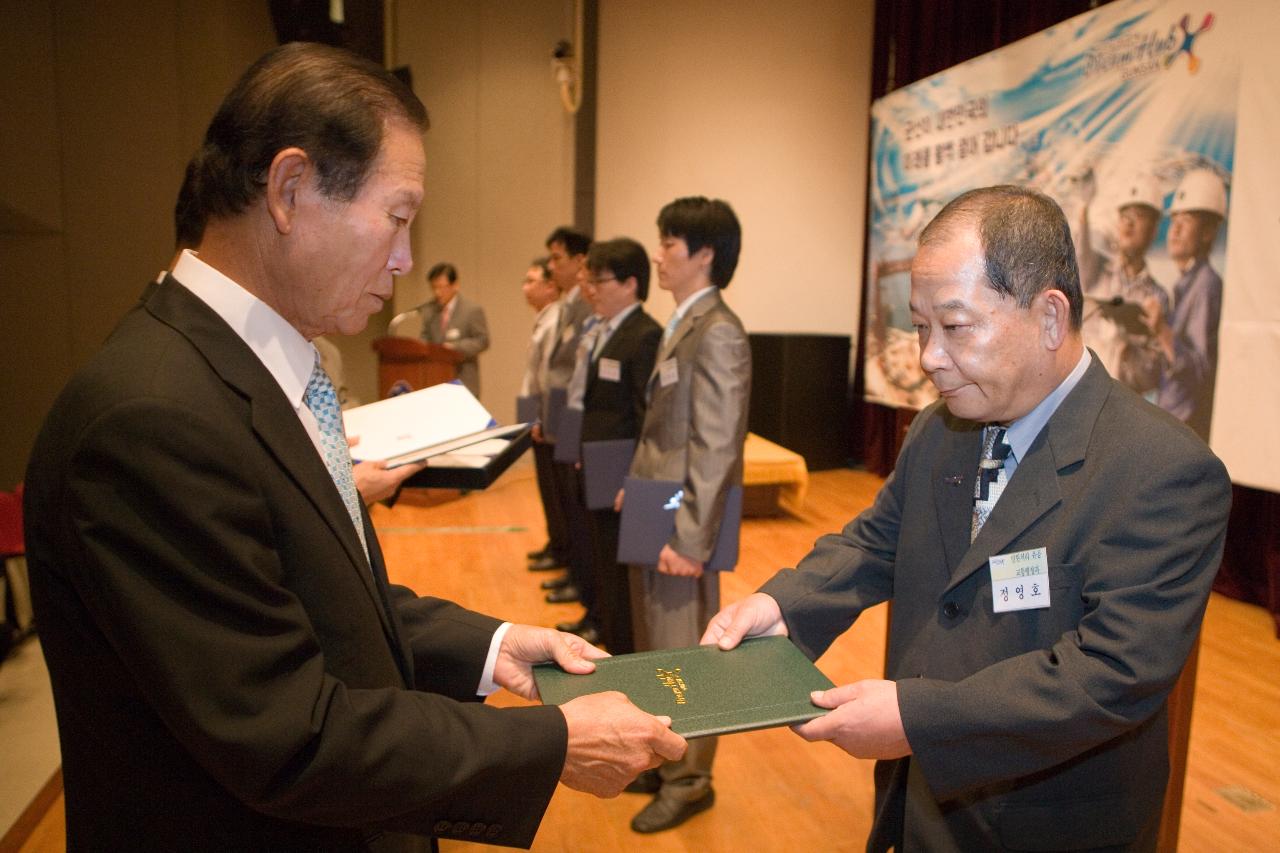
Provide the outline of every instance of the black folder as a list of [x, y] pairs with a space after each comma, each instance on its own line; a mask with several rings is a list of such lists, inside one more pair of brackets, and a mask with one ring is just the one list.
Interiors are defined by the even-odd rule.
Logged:
[[[618, 563], [656, 566], [661, 549], [667, 544], [675, 530], [675, 512], [683, 496], [682, 484], [674, 481], [654, 480], [628, 476], [625, 480], [625, 495], [620, 524]], [[728, 492], [723, 516], [713, 553], [704, 565], [704, 570], [731, 571], [738, 560], [743, 491], [741, 485], [733, 485]]]
[[587, 510], [612, 509], [618, 491], [622, 489], [634, 455], [636, 439], [617, 439], [613, 440], [586, 442], [582, 443], [582, 468], [584, 484], [584, 497]]

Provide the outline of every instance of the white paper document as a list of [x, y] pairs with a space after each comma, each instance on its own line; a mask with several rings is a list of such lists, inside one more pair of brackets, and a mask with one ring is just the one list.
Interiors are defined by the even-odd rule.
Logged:
[[464, 386], [454, 383], [444, 383], [344, 411], [344, 427], [348, 436], [360, 438], [351, 455], [358, 460], [385, 460], [389, 468], [407, 464], [515, 433], [526, 425], [495, 426], [492, 416]]

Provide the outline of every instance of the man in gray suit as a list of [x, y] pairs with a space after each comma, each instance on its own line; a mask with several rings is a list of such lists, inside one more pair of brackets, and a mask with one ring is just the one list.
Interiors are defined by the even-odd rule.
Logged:
[[457, 367], [458, 378], [476, 398], [480, 397], [480, 383], [478, 355], [489, 348], [489, 341], [486, 318], [481, 306], [463, 297], [459, 292], [458, 275], [455, 267], [448, 263], [439, 263], [431, 268], [427, 277], [435, 298], [421, 306], [422, 318], [422, 338], [429, 343], [439, 344], [456, 351], [464, 357]]
[[[558, 436], [558, 421], [565, 404], [582, 334], [593, 309], [582, 293], [580, 279], [585, 271], [585, 260], [591, 241], [589, 237], [562, 225], [555, 229], [546, 240], [551, 274], [561, 294], [559, 317], [549, 356], [542, 406], [542, 421], [534, 427], [533, 438], [548, 458], [554, 457]], [[580, 601], [589, 609], [593, 602], [590, 540], [577, 469], [574, 463], [551, 461], [551, 477], [555, 500], [565, 524], [566, 540], [563, 552], [531, 559], [530, 570], [538, 570], [564, 565], [570, 570], [565, 576], [543, 583], [548, 603], [570, 603]], [[563, 630], [580, 631], [590, 626], [586, 622], [562, 622]]]
[[[658, 218], [660, 247], [655, 256], [660, 287], [671, 292], [677, 306], [666, 328], [649, 383], [646, 414], [631, 469], [632, 476], [682, 482], [683, 499], [675, 514], [675, 533], [660, 553], [658, 565], [630, 567], [636, 649], [641, 651], [695, 645], [719, 604], [719, 573], [703, 569], [715, 547], [730, 487], [741, 484], [751, 376], [750, 345], [740, 320], [719, 296], [735, 272], [741, 243], [740, 225], [732, 209], [722, 199], [680, 198], [663, 208]], [[653, 832], [673, 827], [714, 804], [710, 773], [717, 740], [705, 738], [691, 742], [684, 758], [643, 777], [630, 790], [649, 788], [656, 796], [631, 822], [636, 832]]]
[[1063, 213], [1051, 199], [1023, 188], [1004, 186], [970, 191], [949, 203], [923, 231], [912, 267], [911, 308], [920, 343], [922, 367], [943, 398], [915, 418], [891, 477], [871, 507], [839, 532], [820, 539], [796, 569], [782, 570], [756, 593], [718, 613], [703, 639], [731, 649], [745, 636], [788, 635], [811, 659], [819, 656], [867, 607], [893, 601], [886, 679], [845, 684], [812, 697], [831, 714], [795, 728], [807, 740], [830, 740], [856, 757], [876, 758], [876, 815], [868, 850], [1154, 850], [1168, 771], [1167, 697], [1196, 638], [1223, 544], [1231, 491], [1224, 467], [1193, 432], [1113, 379], [1081, 342], [1082, 300], [1074, 249]]

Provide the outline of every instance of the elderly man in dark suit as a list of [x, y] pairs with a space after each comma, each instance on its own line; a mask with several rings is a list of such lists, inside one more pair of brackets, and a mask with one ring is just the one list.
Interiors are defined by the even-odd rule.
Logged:
[[755, 593], [717, 615], [703, 640], [731, 649], [745, 635], [783, 634], [814, 659], [870, 605], [893, 601], [886, 680], [865, 680], [813, 695], [831, 714], [795, 728], [807, 740], [830, 740], [856, 757], [878, 758], [876, 819], [868, 850], [1154, 850], [1168, 770], [1167, 697], [1194, 643], [1223, 546], [1231, 487], [1222, 464], [1193, 432], [1110, 377], [1081, 341], [1082, 297], [1069, 227], [1055, 202], [1030, 190], [1005, 186], [970, 191], [949, 203], [923, 231], [912, 267], [910, 307], [920, 341], [922, 367], [943, 398], [916, 416], [893, 472], [871, 507], [838, 533], [823, 537], [795, 569], [784, 569]]
[[[751, 377], [750, 346], [741, 322], [720, 296], [736, 269], [741, 242], [741, 229], [732, 208], [722, 200], [688, 196], [664, 206], [658, 218], [660, 244], [656, 259], [659, 286], [676, 300], [647, 387], [647, 409], [631, 470], [632, 476], [681, 482], [684, 496], [675, 514], [675, 533], [660, 552], [658, 565], [630, 567], [636, 648], [642, 650], [695, 646], [719, 604], [719, 573], [704, 570], [719, 533], [730, 488], [741, 484]], [[674, 827], [714, 804], [711, 773], [717, 739], [704, 737], [691, 743], [685, 757], [640, 778], [636, 786], [655, 789], [655, 797], [630, 823], [636, 832], [653, 832]]]
[[603, 795], [616, 794], [638, 772], [682, 751], [681, 738], [613, 693], [562, 706], [495, 709], [478, 700], [500, 685], [535, 698], [530, 663], [553, 658], [576, 673], [591, 669], [597, 653], [576, 637], [493, 619], [388, 583], [376, 534], [355, 491], [334, 390], [309, 340], [320, 334], [356, 333], [392, 293], [393, 278], [411, 270], [409, 226], [423, 198], [425, 109], [402, 83], [373, 63], [319, 44], [292, 44], [267, 53], [238, 81], [212, 121], [195, 165], [194, 198], [206, 215], [198, 254], [185, 251], [169, 275], [152, 287], [58, 398], [37, 441], [27, 473], [27, 542], [36, 607], [57, 705], [70, 850], [394, 850], [422, 848], [432, 835], [528, 846], [558, 781]]
[[427, 279], [432, 289], [434, 298], [418, 308], [422, 316], [422, 339], [430, 343], [439, 344], [460, 354], [463, 358], [457, 365], [457, 378], [476, 398], [480, 396], [480, 380], [478, 356], [490, 347], [487, 322], [482, 306], [461, 295], [457, 271], [452, 263], [438, 263], [428, 272]]

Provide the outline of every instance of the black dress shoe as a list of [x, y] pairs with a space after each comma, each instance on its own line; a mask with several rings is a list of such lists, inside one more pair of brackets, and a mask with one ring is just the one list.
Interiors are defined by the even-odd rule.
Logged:
[[580, 600], [579, 592], [571, 582], [570, 584], [550, 592], [545, 597], [546, 602], [555, 604], [560, 603], [574, 603]]
[[576, 633], [589, 625], [583, 620], [567, 621], [557, 623], [555, 627], [557, 631], [572, 633]]
[[528, 552], [527, 557], [530, 561], [549, 556], [551, 555], [550, 547], [549, 544], [538, 550]]
[[586, 642], [592, 645], [597, 645], [601, 639], [598, 631], [594, 626], [587, 626], [574, 633]]
[[541, 582], [540, 587], [544, 590], [553, 590], [562, 588], [570, 583], [569, 575], [565, 574]]
[[695, 815], [711, 807], [714, 803], [714, 790], [708, 789], [705, 795], [699, 799], [691, 801], [683, 801], [671, 796], [665, 797], [660, 793], [630, 821], [632, 830], [639, 833], [652, 833], [676, 827]]
[[656, 768], [643, 772], [623, 789], [625, 793], [648, 794], [656, 794], [661, 787], [661, 776]]
[[547, 571], [565, 567], [563, 562], [557, 560], [553, 557], [549, 555], [530, 560], [527, 568], [531, 571]]

